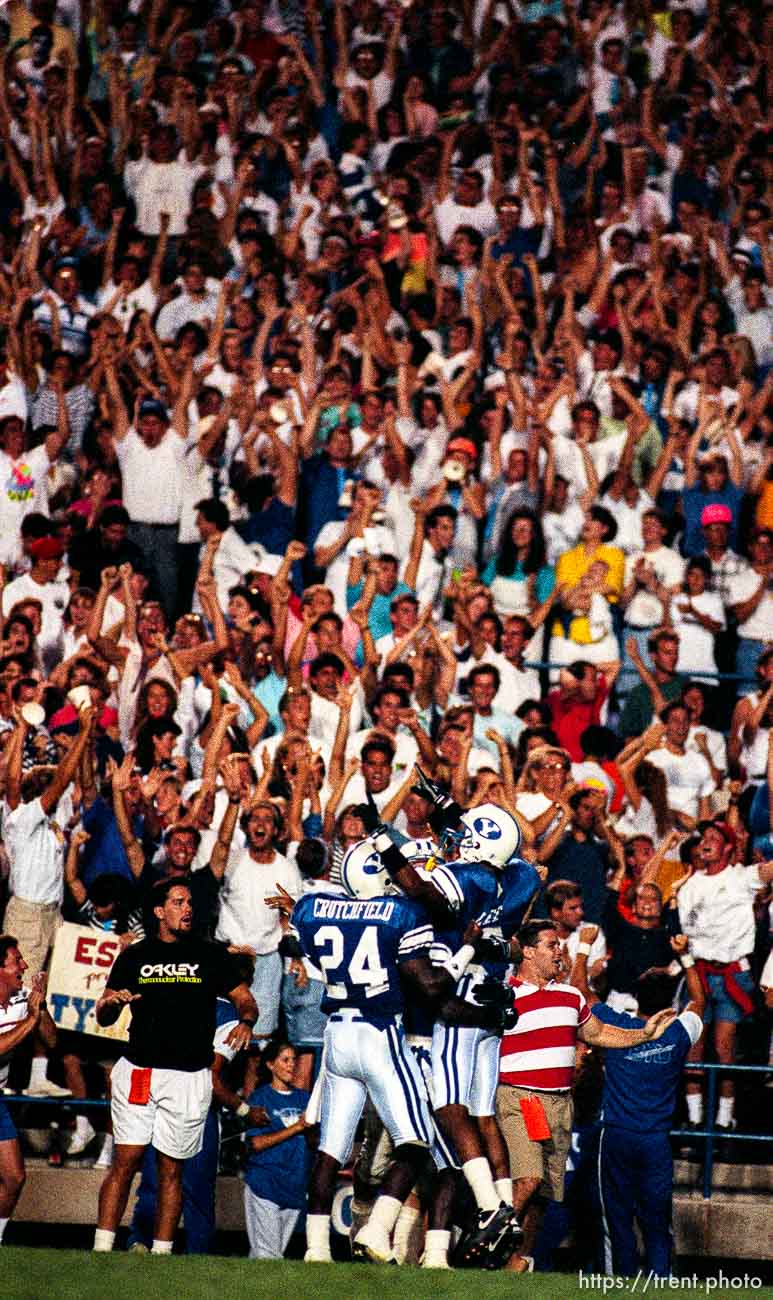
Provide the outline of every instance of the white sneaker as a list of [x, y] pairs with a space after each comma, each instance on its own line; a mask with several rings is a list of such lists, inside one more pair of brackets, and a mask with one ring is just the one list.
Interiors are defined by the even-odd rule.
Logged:
[[23, 1090], [26, 1096], [39, 1096], [53, 1098], [63, 1098], [72, 1096], [71, 1090], [59, 1086], [47, 1078], [40, 1080], [31, 1082], [27, 1088]]
[[114, 1143], [111, 1135], [106, 1134], [102, 1147], [94, 1163], [93, 1168], [100, 1169], [108, 1169], [112, 1166]]
[[86, 1119], [85, 1124], [77, 1127], [71, 1136], [65, 1152], [69, 1156], [76, 1156], [82, 1154], [96, 1137], [96, 1132], [90, 1122]]
[[307, 1249], [304, 1258], [304, 1262], [311, 1263], [333, 1263], [332, 1256], [329, 1250], [326, 1252], [319, 1249]]
[[368, 1259], [376, 1263], [390, 1263], [393, 1259], [393, 1255], [389, 1235], [372, 1222], [372, 1218], [356, 1236], [352, 1245], [352, 1254], [355, 1259]]

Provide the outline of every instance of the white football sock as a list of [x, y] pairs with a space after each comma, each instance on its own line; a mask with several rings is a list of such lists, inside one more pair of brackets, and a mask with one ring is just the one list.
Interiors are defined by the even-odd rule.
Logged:
[[330, 1253], [330, 1216], [325, 1214], [308, 1214], [306, 1221], [306, 1235], [308, 1248], [316, 1253], [321, 1252]]
[[729, 1127], [732, 1123], [734, 1115], [734, 1098], [730, 1097], [720, 1097], [718, 1104], [716, 1123], [724, 1127]]
[[395, 1198], [387, 1195], [380, 1195], [375, 1202], [369, 1223], [391, 1235], [401, 1211], [402, 1207], [402, 1202]]
[[513, 1187], [511, 1178], [501, 1178], [494, 1181], [494, 1185], [497, 1192], [500, 1197], [501, 1201], [511, 1207], [513, 1203]]
[[159, 1255], [172, 1255], [173, 1242], [169, 1240], [154, 1239], [152, 1244], [151, 1253]]
[[402, 1205], [395, 1224], [392, 1242], [393, 1251], [398, 1264], [404, 1264], [409, 1248], [411, 1236], [421, 1215], [420, 1211], [415, 1206]]
[[451, 1238], [450, 1230], [435, 1230], [427, 1230], [425, 1242], [424, 1260], [425, 1266], [430, 1266], [430, 1261], [438, 1261], [446, 1262]]
[[485, 1157], [481, 1156], [468, 1161], [462, 1166], [462, 1171], [474, 1195], [479, 1209], [485, 1211], [497, 1210], [500, 1203], [500, 1198], [495, 1188], [491, 1171], [488, 1161]]
[[44, 1081], [47, 1077], [48, 1058], [45, 1056], [36, 1056], [32, 1058], [30, 1074], [30, 1084]]
[[703, 1120], [703, 1099], [701, 1093], [688, 1093], [686, 1096], [686, 1102], [688, 1115], [688, 1119], [691, 1124], [701, 1124]]
[[5, 1230], [9, 1221], [9, 1218], [0, 1218], [0, 1243], [2, 1243]]
[[97, 1228], [95, 1234], [93, 1250], [96, 1252], [102, 1252], [104, 1253], [112, 1251], [116, 1235], [114, 1231]]

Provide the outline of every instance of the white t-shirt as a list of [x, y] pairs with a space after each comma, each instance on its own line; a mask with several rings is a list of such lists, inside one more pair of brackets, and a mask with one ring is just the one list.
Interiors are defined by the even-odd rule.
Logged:
[[757, 867], [734, 864], [713, 875], [703, 872], [695, 873], [678, 892], [679, 914], [682, 930], [690, 940], [690, 949], [695, 957], [727, 963], [739, 960], [753, 951], [755, 938], [754, 898], [762, 885]]
[[661, 769], [666, 777], [668, 804], [672, 810], [686, 813], [689, 817], [697, 818], [699, 811], [699, 799], [707, 798], [714, 792], [715, 786], [708, 763], [698, 752], [686, 751], [684, 755], [674, 754], [664, 746], [651, 752], [648, 756], [648, 761]]
[[447, 247], [458, 227], [465, 225], [473, 227], [485, 238], [496, 233], [498, 223], [496, 211], [492, 203], [485, 199], [473, 206], [461, 205], [450, 194], [435, 209], [435, 216], [438, 233], [441, 243]]
[[40, 797], [26, 803], [20, 803], [13, 812], [4, 805], [3, 836], [10, 864], [9, 886], [12, 895], [27, 902], [51, 905], [62, 903], [65, 843], [61, 820], [63, 801], [51, 817], [44, 812]]
[[147, 158], [142, 158], [134, 162], [127, 163], [124, 169], [124, 178], [127, 190], [135, 201], [137, 212], [136, 223], [139, 230], [145, 235], [156, 236], [160, 235], [160, 214], [163, 210], [170, 214], [169, 236], [175, 237], [184, 235], [190, 210], [192, 191], [197, 172], [195, 165], [177, 160], [164, 163], [154, 162]]
[[[21, 556], [21, 544], [19, 532], [23, 519], [32, 512], [48, 515], [48, 499], [47, 476], [50, 460], [43, 444], [14, 459], [0, 450], [0, 563], [15, 564]], [[8, 410], [3, 415], [17, 414], [17, 411]]]
[[37, 584], [28, 572], [8, 584], [3, 593], [2, 604], [4, 616], [8, 614], [15, 604], [26, 599], [36, 599], [42, 603], [41, 628], [37, 641], [38, 647], [45, 664], [50, 671], [60, 656], [63, 633], [63, 616], [70, 597], [69, 586], [63, 582]]
[[169, 427], [160, 444], [153, 448], [148, 447], [132, 425], [124, 438], [115, 442], [117, 457], [122, 474], [124, 504], [133, 523], [173, 525], [179, 523], [182, 499], [183, 466], [185, 451], [185, 441]]
[[[753, 640], [770, 641], [773, 636], [773, 595], [767, 589], [756, 610], [742, 623], [738, 623], [738, 633], [740, 637]], [[758, 590], [760, 586], [766, 587], [766, 579], [749, 568], [734, 577], [732, 585], [732, 599], [734, 604], [739, 604], [750, 599]]]
[[706, 591], [690, 599], [686, 594], [676, 596], [671, 602], [671, 616], [674, 629], [679, 635], [679, 652], [676, 671], [694, 675], [701, 672], [716, 672], [715, 647], [715, 634], [709, 631], [689, 612], [684, 612], [679, 608], [690, 600], [695, 609], [719, 623], [721, 628], [725, 628], [725, 615], [721, 598], [718, 593]]
[[[646, 551], [641, 549], [626, 556], [625, 579], [625, 586], [632, 580], [635, 567], [639, 559], [643, 559], [645, 564], [654, 571], [659, 583], [669, 589], [677, 588], [682, 582], [685, 564], [681, 556], [670, 547], [661, 546], [654, 550]], [[645, 588], [639, 588], [628, 605], [625, 616], [626, 625], [636, 628], [653, 628], [661, 625], [664, 615], [663, 604], [656, 595]]]
[[227, 867], [220, 895], [216, 938], [237, 946], [250, 946], [259, 956], [277, 951], [282, 935], [280, 913], [265, 902], [266, 896], [278, 893], [275, 885], [280, 884], [295, 899], [299, 898], [302, 890], [302, 878], [297, 866], [281, 854], [275, 853], [271, 863], [257, 863], [246, 849], [235, 861]]

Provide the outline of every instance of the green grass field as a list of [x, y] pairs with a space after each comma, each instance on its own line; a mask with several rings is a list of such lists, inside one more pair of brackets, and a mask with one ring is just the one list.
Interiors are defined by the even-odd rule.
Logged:
[[[773, 1300], [773, 1288], [735, 1288], [719, 1286], [709, 1292], [706, 1283], [699, 1281], [694, 1289], [668, 1283], [645, 1288], [646, 1276], [634, 1288], [634, 1280], [608, 1279], [605, 1293], [598, 1278], [595, 1286], [580, 1287], [576, 1277], [568, 1274], [541, 1274], [522, 1277], [476, 1272], [445, 1273], [347, 1264], [310, 1266], [292, 1262], [252, 1263], [243, 1259], [212, 1256], [161, 1258], [120, 1253], [98, 1256], [82, 1251], [3, 1247], [0, 1251], [0, 1295], [5, 1300], [213, 1300], [239, 1300], [248, 1296], [281, 1300], [449, 1300], [573, 1300], [578, 1297], [673, 1294], [722, 1297], [755, 1296]], [[734, 1273], [753, 1275], [755, 1266], [739, 1261]]]

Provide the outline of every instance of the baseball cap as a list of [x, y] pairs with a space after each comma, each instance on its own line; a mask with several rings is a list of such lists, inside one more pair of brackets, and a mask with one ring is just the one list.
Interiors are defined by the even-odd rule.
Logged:
[[146, 398], [140, 403], [139, 410], [139, 416], [155, 416], [165, 421], [168, 417], [167, 410], [163, 403], [153, 398]]
[[728, 506], [720, 503], [707, 505], [703, 510], [700, 517], [700, 524], [705, 527], [714, 524], [731, 524], [733, 517], [732, 512]]
[[45, 536], [37, 539], [31, 543], [28, 549], [33, 558], [39, 560], [43, 560], [58, 559], [62, 557], [65, 551], [65, 546], [57, 537]]
[[473, 460], [477, 460], [478, 450], [475, 444], [472, 440], [462, 437], [451, 438], [447, 446], [447, 453], [460, 452], [467, 455]]

